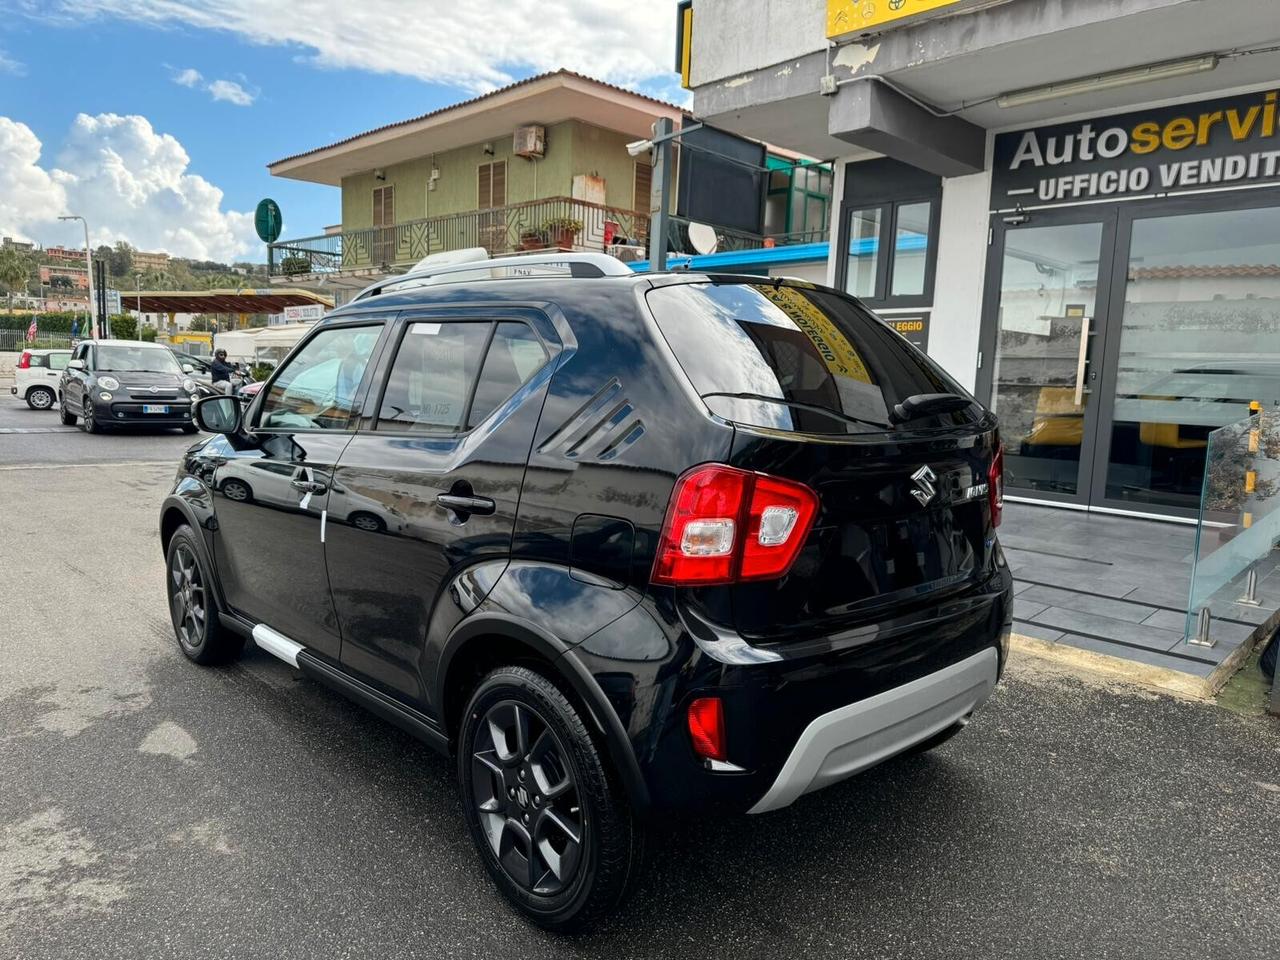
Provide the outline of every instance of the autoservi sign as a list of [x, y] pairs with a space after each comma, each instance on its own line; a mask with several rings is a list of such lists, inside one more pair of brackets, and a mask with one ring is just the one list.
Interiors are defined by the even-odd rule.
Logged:
[[995, 139], [993, 159], [993, 207], [998, 210], [1027, 206], [1174, 193], [1187, 191], [1280, 182], [1277, 90], [1271, 90], [1198, 103], [1151, 109], [1124, 115], [1000, 134]]

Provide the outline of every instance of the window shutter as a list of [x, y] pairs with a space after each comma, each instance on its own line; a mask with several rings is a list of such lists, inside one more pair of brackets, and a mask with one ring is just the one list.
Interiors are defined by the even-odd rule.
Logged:
[[492, 205], [492, 170], [490, 164], [479, 164], [478, 169], [478, 196], [477, 209], [489, 209]]
[[492, 163], [492, 207], [504, 207], [506, 203], [506, 178], [507, 166], [506, 161]]
[[652, 166], [646, 162], [635, 162], [634, 167], [633, 192], [633, 210], [639, 212], [650, 212], [650, 199], [652, 184]]

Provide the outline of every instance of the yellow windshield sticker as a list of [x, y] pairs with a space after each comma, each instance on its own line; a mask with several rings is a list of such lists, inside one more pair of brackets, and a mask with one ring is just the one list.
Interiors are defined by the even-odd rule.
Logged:
[[824, 364], [833, 375], [869, 384], [873, 382], [868, 369], [857, 351], [847, 338], [819, 307], [799, 290], [784, 286], [761, 285], [756, 288], [786, 314], [813, 343]]

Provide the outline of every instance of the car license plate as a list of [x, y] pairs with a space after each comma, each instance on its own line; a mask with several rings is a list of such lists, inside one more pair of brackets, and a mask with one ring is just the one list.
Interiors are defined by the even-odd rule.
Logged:
[[170, 409], [168, 405], [167, 405], [143, 404], [143, 414], [168, 414]]

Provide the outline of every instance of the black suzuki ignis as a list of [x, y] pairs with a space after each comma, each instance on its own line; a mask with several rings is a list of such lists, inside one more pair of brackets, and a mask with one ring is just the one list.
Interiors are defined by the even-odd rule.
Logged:
[[1011, 619], [1011, 577], [996, 536], [1002, 509], [1002, 456], [995, 418], [932, 362], [851, 297], [800, 281], [687, 273], [638, 274], [603, 254], [566, 254], [426, 269], [378, 283], [316, 325], [253, 399], [218, 396], [198, 401], [197, 422], [214, 436], [190, 448], [160, 515], [171, 615], [182, 652], [201, 665], [235, 658], [248, 640], [454, 757], [467, 825], [491, 878], [517, 909], [547, 929], [578, 929], [616, 907], [634, 881], [646, 822], [674, 810], [768, 813], [902, 752], [930, 749], [960, 731], [992, 692], [1004, 667]]

